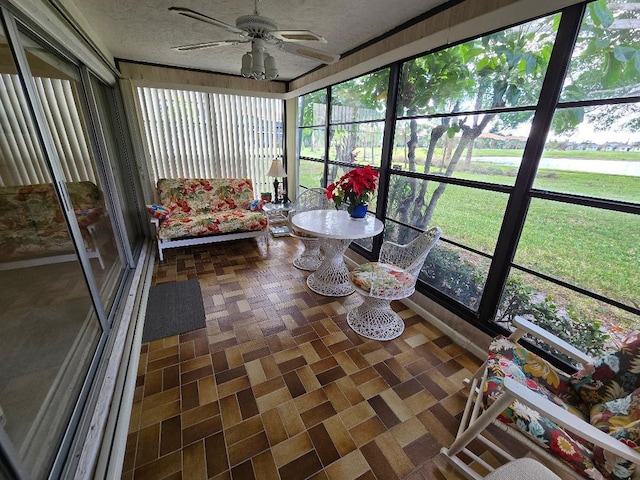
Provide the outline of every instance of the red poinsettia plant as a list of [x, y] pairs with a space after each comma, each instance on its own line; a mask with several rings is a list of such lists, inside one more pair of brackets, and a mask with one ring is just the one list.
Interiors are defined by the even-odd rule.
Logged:
[[343, 203], [347, 204], [347, 210], [351, 214], [358, 205], [367, 205], [378, 183], [379, 172], [368, 165], [367, 166], [354, 168], [345, 174], [327, 188], [327, 198], [334, 201], [336, 208], [339, 208]]

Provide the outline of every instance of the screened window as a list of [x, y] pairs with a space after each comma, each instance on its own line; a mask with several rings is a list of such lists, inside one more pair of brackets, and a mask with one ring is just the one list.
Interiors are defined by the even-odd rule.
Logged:
[[513, 185], [521, 163], [525, 145], [529, 134], [533, 111], [528, 110], [511, 113], [496, 113], [476, 115], [434, 117], [397, 121], [391, 169], [400, 170], [500, 184]]
[[[443, 229], [443, 237], [425, 266], [422, 279], [432, 287], [473, 311], [479, 308], [491, 262], [501, 229], [511, 190], [517, 178], [555, 37], [556, 15], [537, 20], [441, 50], [407, 62], [402, 67], [398, 96], [397, 118], [390, 165], [391, 171], [386, 210], [387, 221], [385, 235], [405, 243], [419, 231], [436, 225]], [[460, 180], [453, 184], [450, 179]]]
[[[580, 27], [581, 5], [569, 7], [561, 12], [445, 48], [328, 88], [331, 119], [325, 129], [327, 152], [312, 154], [299, 164], [305, 183], [325, 172], [330, 183], [353, 167], [367, 164], [382, 171], [375, 208], [385, 216], [383, 239], [405, 244], [432, 226], [441, 226], [444, 234], [425, 262], [417, 288], [491, 333], [509, 329], [514, 315], [525, 315], [584, 350], [603, 351], [617, 335], [640, 326], [637, 298], [640, 287], [634, 279], [637, 263], [640, 226], [639, 175], [640, 154], [639, 117], [640, 94], [639, 2], [603, 1], [589, 3]], [[309, 152], [311, 133], [319, 139], [321, 124], [300, 123], [307, 140], [303, 147]], [[373, 260], [381, 242], [357, 242]], [[394, 105], [395, 124], [385, 124], [386, 105]], [[576, 45], [555, 44], [557, 38], [577, 37]], [[384, 91], [388, 84], [398, 85], [397, 91]]]
[[553, 121], [553, 129], [546, 144], [534, 184], [535, 188], [557, 192], [629, 202], [640, 203], [640, 126], [637, 122], [640, 118], [640, 103], [614, 103], [616, 99], [612, 99], [608, 104], [584, 102], [581, 106], [561, 106], [556, 110]]
[[[331, 124], [329, 130], [329, 160], [336, 163], [381, 166], [382, 145], [387, 93], [389, 81], [389, 69], [385, 69], [331, 87]], [[333, 181], [333, 176], [329, 175], [329, 182]]]
[[555, 111], [536, 173], [530, 206], [496, 317], [497, 322], [508, 321], [514, 312], [533, 315], [546, 328], [561, 335], [579, 347], [599, 353], [640, 325], [636, 299], [640, 288], [635, 271], [638, 261], [640, 234], [640, 145], [638, 88], [640, 84], [640, 64], [634, 60], [639, 47], [636, 2], [623, 3], [612, 0], [590, 3], [587, 8], [560, 95], [560, 103]]

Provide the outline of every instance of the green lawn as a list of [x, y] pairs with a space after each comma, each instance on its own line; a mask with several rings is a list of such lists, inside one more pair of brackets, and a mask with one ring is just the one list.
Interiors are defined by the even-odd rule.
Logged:
[[[615, 160], [640, 161], [640, 152], [614, 151], [571, 150], [555, 150], [549, 149], [544, 151], [543, 157], [552, 158], [567, 158], [597, 160]], [[491, 156], [514, 157], [522, 157], [523, 150], [513, 149], [474, 149], [473, 152], [474, 157]]]
[[[570, 158], [596, 160], [615, 160], [640, 161], [640, 152], [614, 151], [572, 150], [559, 150], [549, 149], [544, 151], [543, 156], [550, 158]], [[484, 157], [488, 156], [497, 157], [522, 157], [523, 150], [519, 149], [484, 149], [474, 148], [473, 153], [473, 157]], [[320, 150], [316, 151], [308, 148], [303, 148], [300, 155], [315, 158], [321, 158], [324, 152]], [[404, 149], [400, 147], [394, 148], [393, 162], [404, 162]], [[418, 163], [423, 162], [426, 154], [426, 148], [419, 146], [416, 150], [416, 157]], [[442, 149], [436, 148], [434, 155], [436, 159], [442, 157]], [[375, 154], [379, 157], [380, 151], [376, 148]], [[366, 153], [370, 156], [370, 149], [366, 149]]]
[[[515, 261], [532, 269], [627, 302], [636, 300], [640, 291], [640, 277], [637, 272], [640, 255], [640, 220], [637, 216], [586, 207], [533, 199], [521, 238]], [[449, 186], [441, 198], [432, 222], [442, 228], [445, 236], [492, 255], [506, 203], [506, 196], [498, 194], [453, 186]]]

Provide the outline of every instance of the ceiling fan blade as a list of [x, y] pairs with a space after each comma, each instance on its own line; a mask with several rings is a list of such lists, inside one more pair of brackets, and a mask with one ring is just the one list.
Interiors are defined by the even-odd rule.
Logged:
[[169, 7], [169, 10], [184, 16], [190, 18], [205, 22], [219, 27], [224, 28], [231, 32], [239, 34], [244, 34], [244, 31], [236, 27], [203, 14], [192, 10], [187, 8], [179, 7]]
[[280, 45], [280, 49], [286, 52], [298, 55], [316, 60], [326, 64], [331, 64], [337, 62], [341, 56], [328, 53], [308, 47], [292, 43], [282, 42]]
[[313, 32], [306, 30], [275, 30], [268, 33], [275, 38], [287, 42], [291, 42], [314, 41], [322, 43], [327, 43], [325, 38]]
[[216, 41], [184, 45], [170, 48], [175, 51], [186, 51], [199, 50], [203, 49], [216, 47], [231, 46], [243, 43], [247, 43], [251, 40], [244, 41], [226, 40]]

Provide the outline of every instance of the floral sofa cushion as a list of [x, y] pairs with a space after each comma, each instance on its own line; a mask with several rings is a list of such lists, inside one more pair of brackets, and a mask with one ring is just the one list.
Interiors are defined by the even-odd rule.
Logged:
[[[590, 415], [591, 424], [634, 449], [640, 449], [640, 387], [625, 397], [594, 405], [591, 410]], [[606, 453], [601, 447], [595, 447], [594, 452], [594, 462], [607, 479], [625, 479], [630, 478], [636, 468], [634, 464], [617, 456]]]
[[182, 212], [172, 213], [172, 215], [161, 223], [158, 232], [158, 239], [163, 240], [184, 238], [218, 234], [264, 230], [267, 226], [267, 219], [263, 213], [239, 209], [232, 209], [224, 211], [216, 211], [208, 213], [196, 213], [190, 214]]
[[267, 217], [261, 210], [251, 211], [249, 207], [254, 198], [252, 183], [251, 179], [159, 179], [158, 186], [161, 204], [171, 211], [171, 216], [161, 222], [158, 229], [158, 240], [169, 240], [219, 234], [233, 233], [263, 230], [267, 228]]
[[[74, 248], [52, 184], [19, 185], [0, 187], [0, 261], [11, 261], [73, 252]], [[92, 246], [87, 230], [90, 225], [98, 221], [104, 212], [104, 208], [98, 187], [91, 182], [67, 182], [67, 189], [87, 248]]]
[[370, 262], [360, 265], [350, 272], [350, 277], [353, 283], [360, 288], [370, 293], [374, 296], [385, 297], [392, 297], [400, 292], [405, 291], [412, 288], [416, 279], [411, 276], [401, 269], [392, 265], [378, 262]]
[[573, 375], [572, 382], [574, 388], [588, 406], [592, 406], [627, 396], [635, 390], [640, 387], [640, 338], [636, 335], [627, 339], [619, 349], [597, 360], [592, 364], [587, 365], [580, 371]]
[[174, 214], [180, 211], [186, 214], [215, 212], [232, 209], [241, 209], [248, 210], [251, 202], [255, 199], [251, 179], [244, 178], [232, 179], [193, 179], [179, 178], [177, 179], [159, 179], [158, 186], [161, 204], [171, 210]]
[[[588, 411], [583, 405], [580, 398], [572, 387], [570, 377], [560, 372], [542, 358], [503, 337], [497, 337], [489, 346], [488, 367], [488, 379], [483, 396], [485, 406], [492, 404], [503, 392], [502, 384], [504, 377], [512, 378], [584, 420], [588, 420]], [[515, 400], [499, 417], [500, 421], [516, 426], [542, 447], [553, 451], [555, 456], [559, 457], [575, 470], [587, 478], [598, 479], [602, 478], [594, 463], [592, 451], [583, 439], [563, 429], [554, 422], [542, 416], [538, 412]]]

